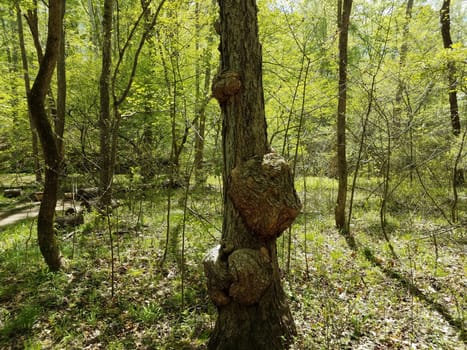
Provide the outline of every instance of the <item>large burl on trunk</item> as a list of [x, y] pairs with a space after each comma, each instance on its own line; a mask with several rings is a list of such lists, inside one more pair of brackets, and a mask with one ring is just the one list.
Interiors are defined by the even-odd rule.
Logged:
[[274, 239], [256, 249], [246, 248], [233, 249], [229, 252], [228, 245], [224, 244], [213, 249], [206, 257], [204, 261], [205, 272], [208, 280], [208, 290], [210, 298], [217, 307], [219, 313], [215, 328], [209, 342], [208, 349], [237, 350], [270, 350], [287, 349], [291, 343], [295, 334], [294, 323], [283, 290], [281, 286]]
[[212, 87], [213, 95], [219, 102], [223, 117], [223, 166], [224, 216], [221, 244], [209, 251], [204, 260], [204, 265], [209, 295], [218, 310], [218, 318], [208, 345], [209, 350], [272, 350], [287, 349], [295, 336], [295, 327], [280, 280], [276, 249], [276, 238], [290, 226], [299, 213], [301, 206], [293, 185], [293, 180], [289, 166], [283, 158], [271, 151], [267, 138], [262, 82], [261, 47], [258, 39], [257, 10], [255, 0], [219, 0], [220, 10], [219, 32], [220, 36], [221, 67]]
[[299, 213], [301, 205], [294, 189], [289, 166], [284, 159], [273, 153], [268, 153], [261, 157], [254, 157], [241, 163], [232, 170], [227, 192], [223, 238], [220, 245], [211, 250], [205, 258], [204, 264], [210, 298], [218, 308], [219, 314], [215, 329], [210, 341], [209, 349], [287, 349], [295, 332], [294, 325], [280, 281], [276, 250], [276, 238], [289, 227]]
[[261, 237], [266, 239], [275, 238], [290, 226], [300, 211], [301, 206], [294, 188], [293, 180], [288, 163], [281, 157], [274, 153], [267, 153], [262, 158], [254, 157], [241, 163], [231, 171], [231, 186], [229, 190], [229, 195], [248, 228]]

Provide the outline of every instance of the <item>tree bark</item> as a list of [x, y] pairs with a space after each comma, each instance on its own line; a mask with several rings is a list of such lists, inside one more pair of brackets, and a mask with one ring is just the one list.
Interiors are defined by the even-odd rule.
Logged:
[[[39, 32], [39, 26], [37, 9], [38, 7], [37, 0], [33, 0], [34, 8], [27, 11], [25, 17], [29, 26], [30, 30], [33, 40], [39, 64], [40, 65], [43, 58], [43, 49], [41, 43]], [[57, 119], [57, 108], [53, 94], [53, 93], [49, 86], [47, 99], [48, 109], [46, 109], [49, 114], [54, 121]]]
[[34, 5], [33, 9], [29, 9], [26, 14], [25, 17], [27, 21], [28, 25], [30, 29], [34, 45], [39, 63], [42, 61], [43, 55], [42, 45], [41, 44], [39, 34], [39, 30], [37, 10], [37, 0], [34, 0], [33, 3]]
[[[448, 59], [447, 66], [447, 70], [449, 90], [450, 117], [451, 121], [452, 131], [455, 136], [459, 136], [461, 129], [458, 107], [457, 96], [457, 85], [456, 70], [455, 65], [453, 61]], [[452, 41], [450, 31], [450, 0], [444, 0], [440, 12], [441, 34], [442, 34], [443, 44], [445, 49], [452, 49]]]
[[205, 259], [204, 263], [209, 295], [218, 308], [218, 319], [208, 345], [208, 349], [260, 349], [269, 350], [288, 348], [295, 333], [295, 327], [280, 280], [276, 249], [276, 239], [293, 221], [301, 207], [293, 186], [291, 170], [283, 159], [271, 151], [267, 140], [262, 81], [261, 48], [258, 37], [256, 0], [219, 0], [220, 9], [221, 61], [220, 73], [214, 80], [212, 90], [222, 109], [223, 121], [223, 152], [224, 216], [221, 246], [212, 249]]
[[46, 166], [43, 198], [41, 204], [38, 216], [38, 238], [40, 250], [48, 266], [51, 271], [56, 271], [60, 269], [62, 264], [60, 251], [54, 229], [54, 219], [57, 197], [60, 163], [59, 151], [57, 147], [55, 136], [47, 115], [44, 103], [58, 57], [62, 30], [62, 8], [63, 4], [62, 0], [49, 0], [49, 7], [48, 33], [45, 53], [41, 62], [38, 73], [35, 80], [28, 97], [28, 103], [32, 118], [36, 127], [43, 151]]
[[[64, 144], [63, 139], [65, 126], [66, 112], [66, 98], [67, 94], [66, 75], [66, 67], [65, 44], [65, 31], [62, 25], [61, 32], [61, 38], [59, 52], [59, 57], [57, 63], [57, 108], [56, 117], [54, 121], [54, 128], [56, 136], [58, 152], [59, 152], [60, 160], [63, 167], [64, 153]], [[62, 11], [62, 19], [65, 13], [66, 0], [63, 0]]]
[[339, 75], [338, 98], [337, 121], [337, 165], [338, 187], [337, 201], [335, 209], [335, 217], [336, 227], [342, 232], [346, 234], [349, 232], [346, 222], [346, 208], [347, 186], [347, 177], [348, 173], [347, 169], [346, 150], [346, 135], [345, 131], [346, 125], [347, 82], [347, 58], [348, 32], [352, 0], [338, 1], [339, 7], [339, 41]]
[[[15, 5], [17, 17], [18, 33], [21, 56], [22, 60], [23, 74], [25, 86], [26, 95], [28, 96], [31, 88], [30, 84], [29, 69], [27, 56], [24, 39], [24, 34], [22, 16], [18, 0], [17, 2], [16, 0]], [[40, 162], [39, 149], [37, 131], [34, 125], [31, 114], [31, 110], [28, 110], [28, 115], [31, 132], [32, 151], [32, 155], [34, 160], [34, 168], [35, 178], [36, 182], [41, 183], [42, 181], [42, 174]]]
[[[457, 97], [457, 82], [455, 62], [448, 58], [447, 65], [448, 92], [450, 108], [450, 116], [452, 131], [453, 135], [457, 137], [461, 132], [461, 128]], [[452, 48], [452, 40], [450, 30], [450, 0], [444, 0], [440, 12], [441, 31], [443, 42], [444, 49], [451, 50]], [[453, 187], [459, 186], [465, 182], [463, 169], [456, 169], [454, 173], [453, 182]]]

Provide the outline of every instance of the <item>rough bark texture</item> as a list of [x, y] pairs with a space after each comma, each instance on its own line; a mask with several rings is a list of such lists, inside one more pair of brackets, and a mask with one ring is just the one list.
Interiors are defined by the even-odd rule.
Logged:
[[[342, 9], [339, 9], [340, 13], [339, 24], [339, 86], [337, 120], [337, 164], [338, 188], [337, 201], [335, 211], [335, 217], [336, 227], [347, 234], [348, 229], [346, 223], [346, 217], [345, 213], [346, 209], [347, 185], [347, 171], [346, 148], [346, 137], [345, 133], [346, 121], [347, 83], [347, 53], [348, 31], [352, 0], [343, 0]], [[339, 5], [342, 3], [339, 0]]]
[[[448, 59], [447, 66], [447, 70], [449, 90], [450, 116], [453, 134], [456, 136], [460, 135], [461, 128], [458, 108], [457, 95], [457, 87], [456, 70], [454, 62]], [[440, 12], [441, 34], [442, 34], [443, 44], [445, 49], [452, 49], [452, 40], [450, 32], [450, 0], [444, 0]]]
[[44, 191], [38, 217], [38, 239], [41, 252], [50, 270], [55, 271], [59, 270], [61, 266], [61, 256], [54, 230], [54, 219], [57, 196], [60, 163], [60, 159], [55, 137], [52, 127], [48, 119], [44, 103], [45, 97], [47, 93], [55, 66], [58, 59], [62, 24], [62, 0], [50, 0], [49, 7], [48, 35], [45, 53], [40, 65], [38, 73], [28, 97], [28, 102], [31, 115], [38, 133], [44, 155], [46, 167], [45, 176]]
[[[276, 238], [293, 220], [290, 214], [270, 225], [267, 211], [271, 203], [259, 203], [243, 195], [237, 196], [234, 186], [240, 187], [244, 185], [258, 193], [258, 188], [264, 185], [269, 194], [268, 201], [278, 204], [282, 208], [288, 208], [287, 203], [292, 200], [291, 208], [300, 208], [291, 180], [290, 169], [280, 157], [274, 155], [275, 161], [269, 162], [267, 154], [271, 153], [267, 141], [262, 84], [261, 49], [258, 38], [256, 1], [219, 0], [220, 10], [219, 30], [221, 37], [221, 62], [220, 73], [213, 83], [213, 95], [218, 99], [223, 113], [224, 205], [224, 219], [221, 245], [210, 251], [204, 262], [209, 293], [218, 310], [218, 318], [207, 348], [227, 350], [258, 349], [287, 349], [295, 333], [294, 323], [280, 281], [276, 249]], [[249, 221], [254, 206], [264, 209], [256, 212], [261, 217], [259, 226]], [[257, 183], [243, 176], [244, 171], [259, 174], [263, 179]], [[274, 185], [276, 175], [279, 183], [290, 183], [283, 188]], [[264, 160], [272, 165], [263, 167]], [[238, 202], [235, 206], [232, 197]]]
[[298, 214], [301, 208], [299, 200], [294, 188], [293, 180], [289, 166], [283, 158], [274, 153], [267, 153], [263, 158], [255, 157], [237, 165], [231, 172], [231, 186], [229, 190], [229, 195], [247, 227], [257, 235], [265, 239], [277, 238], [282, 232], [290, 226]]

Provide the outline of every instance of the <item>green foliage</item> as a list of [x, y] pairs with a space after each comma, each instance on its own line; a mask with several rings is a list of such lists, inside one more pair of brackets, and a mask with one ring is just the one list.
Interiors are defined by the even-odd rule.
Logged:
[[26, 305], [14, 318], [7, 321], [0, 333], [0, 339], [8, 340], [8, 339], [12, 338], [17, 334], [21, 334], [26, 335], [30, 333], [35, 322], [36, 322], [42, 311], [42, 308], [38, 305]]
[[157, 304], [150, 303], [147, 305], [137, 305], [129, 308], [129, 315], [134, 318], [136, 321], [150, 324], [155, 322], [159, 320], [162, 315], [162, 311], [161, 307]]
[[[347, 148], [350, 183], [359, 166], [355, 184], [351, 231], [361, 246], [360, 253], [351, 252], [333, 228], [332, 215], [336, 201], [335, 156], [335, 120], [337, 81], [336, 1], [301, 0], [258, 1], [263, 60], [263, 78], [269, 139], [274, 149], [289, 159], [295, 170], [297, 191], [305, 206], [292, 231], [287, 289], [298, 330], [296, 349], [433, 347], [453, 350], [462, 346], [453, 327], [384, 273], [373, 261], [409, 278], [433, 300], [443, 304], [454, 318], [465, 321], [465, 297], [462, 293], [465, 273], [465, 220], [467, 209], [466, 185], [457, 187], [459, 223], [449, 224], [452, 204], [452, 167], [459, 153], [459, 169], [467, 169], [466, 146], [460, 137], [451, 136], [446, 73], [448, 60], [457, 68], [461, 125], [465, 128], [466, 79], [465, 58], [466, 7], [460, 1], [452, 2], [451, 27], [455, 44], [451, 50], [443, 49], [439, 27], [439, 13], [431, 2], [415, 3], [406, 35], [406, 2], [354, 2], [350, 27]], [[210, 82], [204, 79], [217, 73], [219, 36], [213, 31], [218, 9], [211, 3], [187, 1], [167, 1], [140, 57], [128, 98], [122, 103], [114, 194], [122, 202], [109, 219], [113, 234], [116, 296], [111, 299], [111, 264], [108, 224], [97, 210], [85, 215], [85, 224], [71, 233], [59, 233], [63, 252], [70, 261], [66, 273], [54, 275], [45, 274], [35, 235], [35, 221], [27, 220], [0, 229], [0, 347], [76, 349], [87, 347], [114, 349], [149, 348], [172, 349], [204, 348], [211, 330], [215, 311], [207, 299], [201, 262], [207, 248], [217, 242], [222, 224], [221, 172], [222, 123], [217, 102], [210, 99]], [[67, 111], [65, 152], [68, 176], [62, 179], [63, 190], [95, 185], [99, 168], [99, 101], [98, 84], [101, 66], [101, 10], [97, 2], [67, 1], [66, 24]], [[31, 141], [14, 12], [10, 2], [1, 1], [0, 14], [2, 27], [0, 61], [0, 173], [0, 186], [33, 190]], [[204, 162], [208, 186], [189, 193], [187, 221], [183, 222], [183, 191], [162, 188], [173, 170], [174, 152], [181, 150], [178, 169], [182, 175], [191, 173], [195, 135], [199, 132], [197, 116], [202, 100], [207, 100]], [[120, 1], [114, 37], [114, 66], [142, 7], [138, 2]], [[120, 95], [131, 72], [132, 59], [145, 26], [139, 26], [117, 75], [114, 94]], [[24, 28], [31, 77], [37, 72], [37, 58], [28, 27]], [[287, 269], [289, 232], [277, 241], [282, 268]], [[394, 260], [381, 226], [383, 198], [386, 212], [383, 225], [400, 259]], [[167, 195], [172, 194], [169, 239], [165, 247]], [[46, 9], [39, 1], [40, 38], [45, 38]], [[0, 211], [11, 209], [17, 202], [0, 196]], [[165, 248], [170, 254], [163, 269], [159, 264]], [[33, 1], [20, 1], [23, 11], [31, 8]], [[401, 55], [404, 42], [408, 51], [403, 63]], [[183, 295], [181, 279], [182, 268], [184, 272]], [[402, 86], [400, 101], [395, 97]], [[387, 197], [382, 189], [388, 184]]]
[[[445, 137], [450, 128], [447, 104], [446, 59], [455, 62], [459, 77], [458, 91], [465, 90], [464, 47], [460, 33], [465, 32], [464, 7], [454, 3], [452, 12], [453, 50], [443, 50], [438, 29], [438, 10], [430, 4], [415, 4], [406, 40], [403, 33], [405, 24], [405, 3], [376, 2], [354, 3], [349, 51], [349, 73], [352, 82], [349, 86], [348, 147], [349, 167], [355, 166], [363, 119], [370, 103], [372, 104], [362, 161], [373, 166], [373, 174], [381, 173], [388, 141], [392, 141], [392, 175], [404, 174], [414, 160], [407, 151], [411, 144], [416, 147], [417, 163], [423, 164], [427, 156], [434, 162], [453, 160], [447, 154], [451, 140]], [[304, 166], [315, 175], [333, 175], [334, 128], [337, 82], [335, 1], [265, 1], [259, 3], [260, 34], [263, 47], [263, 78], [270, 139], [275, 150], [292, 159], [298, 148], [297, 172]], [[204, 75], [209, 71], [212, 77], [218, 68], [217, 36], [214, 32], [213, 23], [217, 15], [215, 6], [200, 6], [197, 15], [195, 2], [166, 2], [155, 27], [143, 49], [128, 97], [121, 107], [122, 118], [116, 173], [128, 173], [131, 167], [142, 167], [146, 183], [157, 173], [163, 173], [174, 144], [183, 147], [184, 129], [190, 130], [185, 150], [192, 149], [196, 131], [197, 83], [204, 95]], [[99, 112], [98, 80], [100, 73], [100, 7], [94, 4], [71, 1], [67, 6], [66, 24], [67, 46], [67, 98], [66, 153], [68, 171], [87, 173], [90, 180], [95, 179], [98, 166], [98, 144], [97, 119]], [[9, 171], [30, 171], [32, 167], [25, 98], [15, 33], [14, 12], [5, 10], [2, 14], [7, 31], [2, 39], [7, 50], [1, 54], [3, 86], [7, 87], [0, 95], [0, 153], [1, 169]], [[211, 170], [219, 168], [220, 126], [217, 104], [213, 101], [207, 105], [207, 119], [204, 157]], [[114, 66], [130, 32], [123, 28], [132, 28], [141, 9], [128, 0], [120, 4], [115, 41]], [[117, 75], [115, 95], [119, 95], [127, 81], [135, 51], [144, 26], [139, 26], [129, 44], [127, 55]], [[391, 121], [398, 82], [404, 83], [401, 131]], [[32, 73], [36, 64], [30, 35], [25, 35]], [[405, 39], [408, 51], [404, 66], [400, 64], [401, 46]], [[192, 153], [182, 150], [181, 162], [193, 162]], [[368, 96], [373, 75], [377, 82], [373, 97]], [[432, 147], [440, 148], [436, 158], [431, 157]], [[46, 23], [40, 15], [40, 30]], [[24, 11], [30, 2], [21, 2]], [[45, 9], [40, 4], [39, 14]]]

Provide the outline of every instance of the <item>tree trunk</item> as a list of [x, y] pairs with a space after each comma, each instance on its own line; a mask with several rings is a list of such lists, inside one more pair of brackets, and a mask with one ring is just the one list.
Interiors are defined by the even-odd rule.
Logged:
[[[459, 114], [458, 110], [457, 93], [457, 87], [456, 70], [454, 62], [448, 59], [447, 65], [448, 75], [449, 92], [450, 114], [453, 135], [457, 136], [460, 134], [461, 128]], [[440, 12], [441, 34], [442, 34], [443, 44], [445, 49], [452, 49], [452, 41], [450, 31], [450, 0], [444, 0]]]
[[105, 0], [104, 5], [103, 20], [102, 69], [100, 79], [100, 112], [99, 121], [100, 143], [100, 185], [101, 203], [104, 207], [110, 205], [112, 196], [111, 192], [113, 172], [111, 158], [111, 151], [112, 145], [111, 141], [112, 131], [110, 95], [111, 64], [112, 60], [111, 49], [112, 27], [113, 7], [114, 0]]
[[[201, 96], [201, 86], [200, 82], [201, 72], [201, 62], [200, 58], [196, 58], [195, 77], [195, 106], [196, 122], [194, 126], [195, 130], [194, 136], [195, 138], [195, 153], [194, 158], [195, 180], [195, 187], [201, 188], [205, 183], [206, 178], [203, 173], [203, 161], [204, 145], [205, 123], [205, 108], [200, 104]], [[200, 32], [201, 28], [200, 21], [200, 6], [199, 1], [196, 1], [195, 6], [195, 48], [197, 55], [200, 50]], [[209, 51], [209, 45], [207, 49]]]
[[[404, 142], [403, 136], [408, 130], [409, 138], [408, 137], [409, 144], [407, 148], [404, 144], [403, 148], [409, 150], [409, 177], [411, 184], [413, 180], [413, 164], [415, 164], [413, 137], [412, 139], [413, 131], [413, 115], [411, 114], [407, 120], [405, 128], [401, 128], [402, 120], [402, 112], [403, 96], [406, 91], [406, 83], [402, 74], [406, 69], [409, 34], [409, 27], [412, 16], [412, 12], [414, 0], [407, 0], [405, 19], [402, 36], [402, 43], [400, 49], [400, 56], [399, 65], [398, 80], [393, 111], [393, 123], [394, 125], [392, 135], [394, 135], [395, 142], [400, 143]], [[388, 193], [388, 188], [382, 191]], [[381, 217], [385, 217], [385, 212]], [[383, 203], [387, 202], [384, 198]], [[388, 167], [390, 162], [388, 158]], [[386, 210], [386, 206], [384, 206], [384, 211]], [[388, 181], [386, 185], [390, 185]], [[390, 154], [388, 151], [388, 157]]]
[[195, 133], [195, 153], [194, 157], [195, 179], [195, 186], [198, 188], [202, 188], [206, 183], [206, 171], [204, 168], [204, 140], [205, 136], [206, 116], [206, 105], [204, 105], [199, 107], [196, 112], [197, 114], [196, 118], [197, 122]]
[[[95, 4], [93, 0], [87, 0], [86, 9], [87, 14], [88, 13], [89, 17], [89, 21], [91, 25], [91, 35], [92, 35], [91, 39], [93, 46], [91, 47], [97, 48], [102, 47], [102, 36], [100, 34], [99, 12], [98, 8], [99, 4]], [[83, 7], [85, 6], [83, 0]]]
[[[63, 140], [65, 124], [66, 114], [66, 94], [67, 90], [66, 79], [66, 66], [65, 62], [66, 58], [65, 53], [65, 31], [62, 25], [61, 36], [59, 56], [57, 63], [57, 108], [56, 117], [54, 121], [54, 127], [56, 136], [58, 152], [59, 152], [60, 160], [63, 167], [64, 151], [64, 145]], [[65, 15], [66, 0], [63, 0], [62, 11], [62, 17]]]
[[[24, 34], [22, 16], [18, 0], [15, 4], [17, 17], [18, 33], [22, 62], [23, 72], [25, 87], [26, 95], [29, 95], [30, 91], [30, 82], [28, 62], [26, 50], [24, 40]], [[40, 163], [39, 149], [37, 132], [33, 122], [30, 109], [28, 113], [30, 127], [31, 131], [32, 154], [34, 161], [34, 168], [35, 178], [36, 182], [41, 183], [42, 181], [42, 173]]]
[[402, 43], [400, 49], [399, 71], [398, 78], [398, 82], [395, 99], [395, 104], [393, 114], [394, 124], [399, 127], [401, 123], [400, 118], [402, 110], [402, 105], [403, 95], [405, 88], [405, 82], [402, 77], [402, 71], [405, 70], [406, 66], [408, 47], [409, 24], [412, 17], [413, 0], [408, 0], [406, 7], [405, 21], [403, 29], [402, 38]]
[[[195, 180], [195, 187], [202, 188], [206, 183], [206, 172], [204, 169], [204, 143], [206, 124], [206, 108], [209, 102], [210, 98], [211, 70], [211, 45], [213, 42], [214, 33], [210, 32], [207, 39], [207, 46], [204, 50], [201, 60], [197, 60], [196, 67], [196, 80], [195, 103], [196, 107], [195, 128], [195, 153], [194, 158]], [[201, 26], [199, 22], [200, 12], [200, 6], [199, 1], [196, 4], [195, 17], [196, 15], [196, 48], [198, 52], [200, 49], [199, 41], [201, 36], [200, 32]], [[202, 68], [204, 65], [204, 86], [201, 88], [201, 80], [200, 80]]]
[[[461, 127], [458, 107], [457, 94], [457, 81], [455, 63], [448, 58], [447, 67], [448, 88], [449, 88], [448, 92], [450, 108], [450, 116], [453, 136], [459, 136], [461, 131]], [[440, 12], [441, 31], [443, 42], [444, 49], [452, 50], [452, 40], [450, 30], [450, 0], [444, 0]], [[454, 187], [464, 183], [464, 173], [463, 169], [457, 169], [454, 174], [453, 183]]]
[[38, 217], [38, 239], [41, 252], [50, 270], [55, 271], [59, 270], [61, 266], [61, 256], [54, 229], [54, 219], [57, 195], [60, 165], [60, 158], [54, 133], [51, 125], [48, 119], [44, 103], [47, 92], [49, 88], [55, 66], [58, 59], [62, 28], [62, 0], [49, 0], [49, 7], [48, 33], [45, 53], [41, 62], [38, 73], [35, 80], [28, 97], [28, 102], [31, 115], [38, 133], [44, 155], [46, 167], [43, 198], [41, 204]]
[[214, 97], [219, 101], [223, 116], [223, 146], [224, 216], [221, 246], [212, 249], [205, 259], [204, 263], [209, 295], [218, 308], [218, 319], [208, 345], [208, 349], [258, 349], [270, 350], [288, 348], [295, 333], [295, 327], [280, 280], [276, 249], [276, 239], [293, 222], [301, 207], [294, 189], [291, 171], [284, 159], [271, 152], [267, 140], [262, 82], [261, 49], [258, 37], [256, 0], [219, 0], [220, 9], [221, 61], [220, 74], [215, 78], [212, 89]]
[[[175, 54], [165, 47], [169, 61], [164, 56], [164, 48], [160, 41], [159, 44], [159, 50], [162, 62], [167, 90], [171, 99], [170, 106], [171, 134], [170, 168], [169, 186], [175, 186], [179, 183], [180, 177], [180, 158], [185, 145], [188, 139], [188, 136], [191, 125], [197, 123], [197, 115], [195, 115], [194, 121], [190, 124], [187, 119], [186, 108], [180, 107], [178, 101], [181, 94], [179, 91], [183, 91], [182, 79], [178, 76], [179, 68], [179, 60], [178, 55], [173, 55]], [[183, 110], [184, 115], [185, 125], [182, 135], [180, 137], [177, 126], [177, 114], [179, 110]], [[186, 101], [182, 101], [181, 104], [186, 103]]]
[[102, 56], [102, 70], [100, 78], [100, 115], [99, 119], [100, 137], [100, 188], [101, 194], [100, 205], [107, 208], [111, 208], [112, 198], [112, 184], [117, 152], [119, 129], [122, 115], [119, 108], [128, 95], [134, 80], [138, 63], [138, 59], [143, 47], [154, 27], [165, 0], [161, 0], [155, 12], [152, 16], [150, 23], [146, 23], [144, 32], [141, 37], [134, 55], [130, 58], [131, 62], [131, 72], [119, 95], [116, 94], [117, 86], [117, 81], [122, 63], [128, 60], [128, 49], [136, 31], [137, 26], [141, 23], [141, 19], [150, 13], [149, 2], [142, 2], [143, 9], [131, 30], [125, 42], [119, 51], [117, 60], [112, 74], [111, 75], [112, 59], [112, 38], [113, 20], [112, 22], [114, 1], [106, 0], [104, 2], [103, 27]]
[[348, 32], [352, 0], [343, 0], [343, 3], [339, 0], [339, 36], [339, 75], [337, 123], [337, 165], [338, 187], [337, 201], [335, 209], [335, 217], [336, 227], [342, 232], [346, 234], [349, 232], [346, 222], [346, 208], [347, 186], [347, 171], [346, 148], [346, 137], [345, 133], [346, 123], [347, 82], [347, 54]]
[[[43, 51], [40, 38], [39, 31], [38, 13], [37, 9], [38, 7], [37, 0], [33, 0], [34, 8], [27, 11], [27, 15], [25, 17], [28, 23], [33, 40], [39, 64], [41, 64], [43, 57]], [[57, 108], [53, 94], [52, 90], [49, 86], [47, 100], [48, 107], [46, 109], [50, 116], [54, 121], [57, 119]]]
[[39, 63], [41, 62], [43, 57], [43, 53], [42, 46], [40, 41], [39, 32], [38, 18], [37, 9], [37, 0], [34, 0], [33, 3], [34, 4], [33, 9], [29, 9], [26, 14], [25, 17], [26, 19], [31, 32], [32, 37], [35, 49], [36, 49], [36, 53]]

